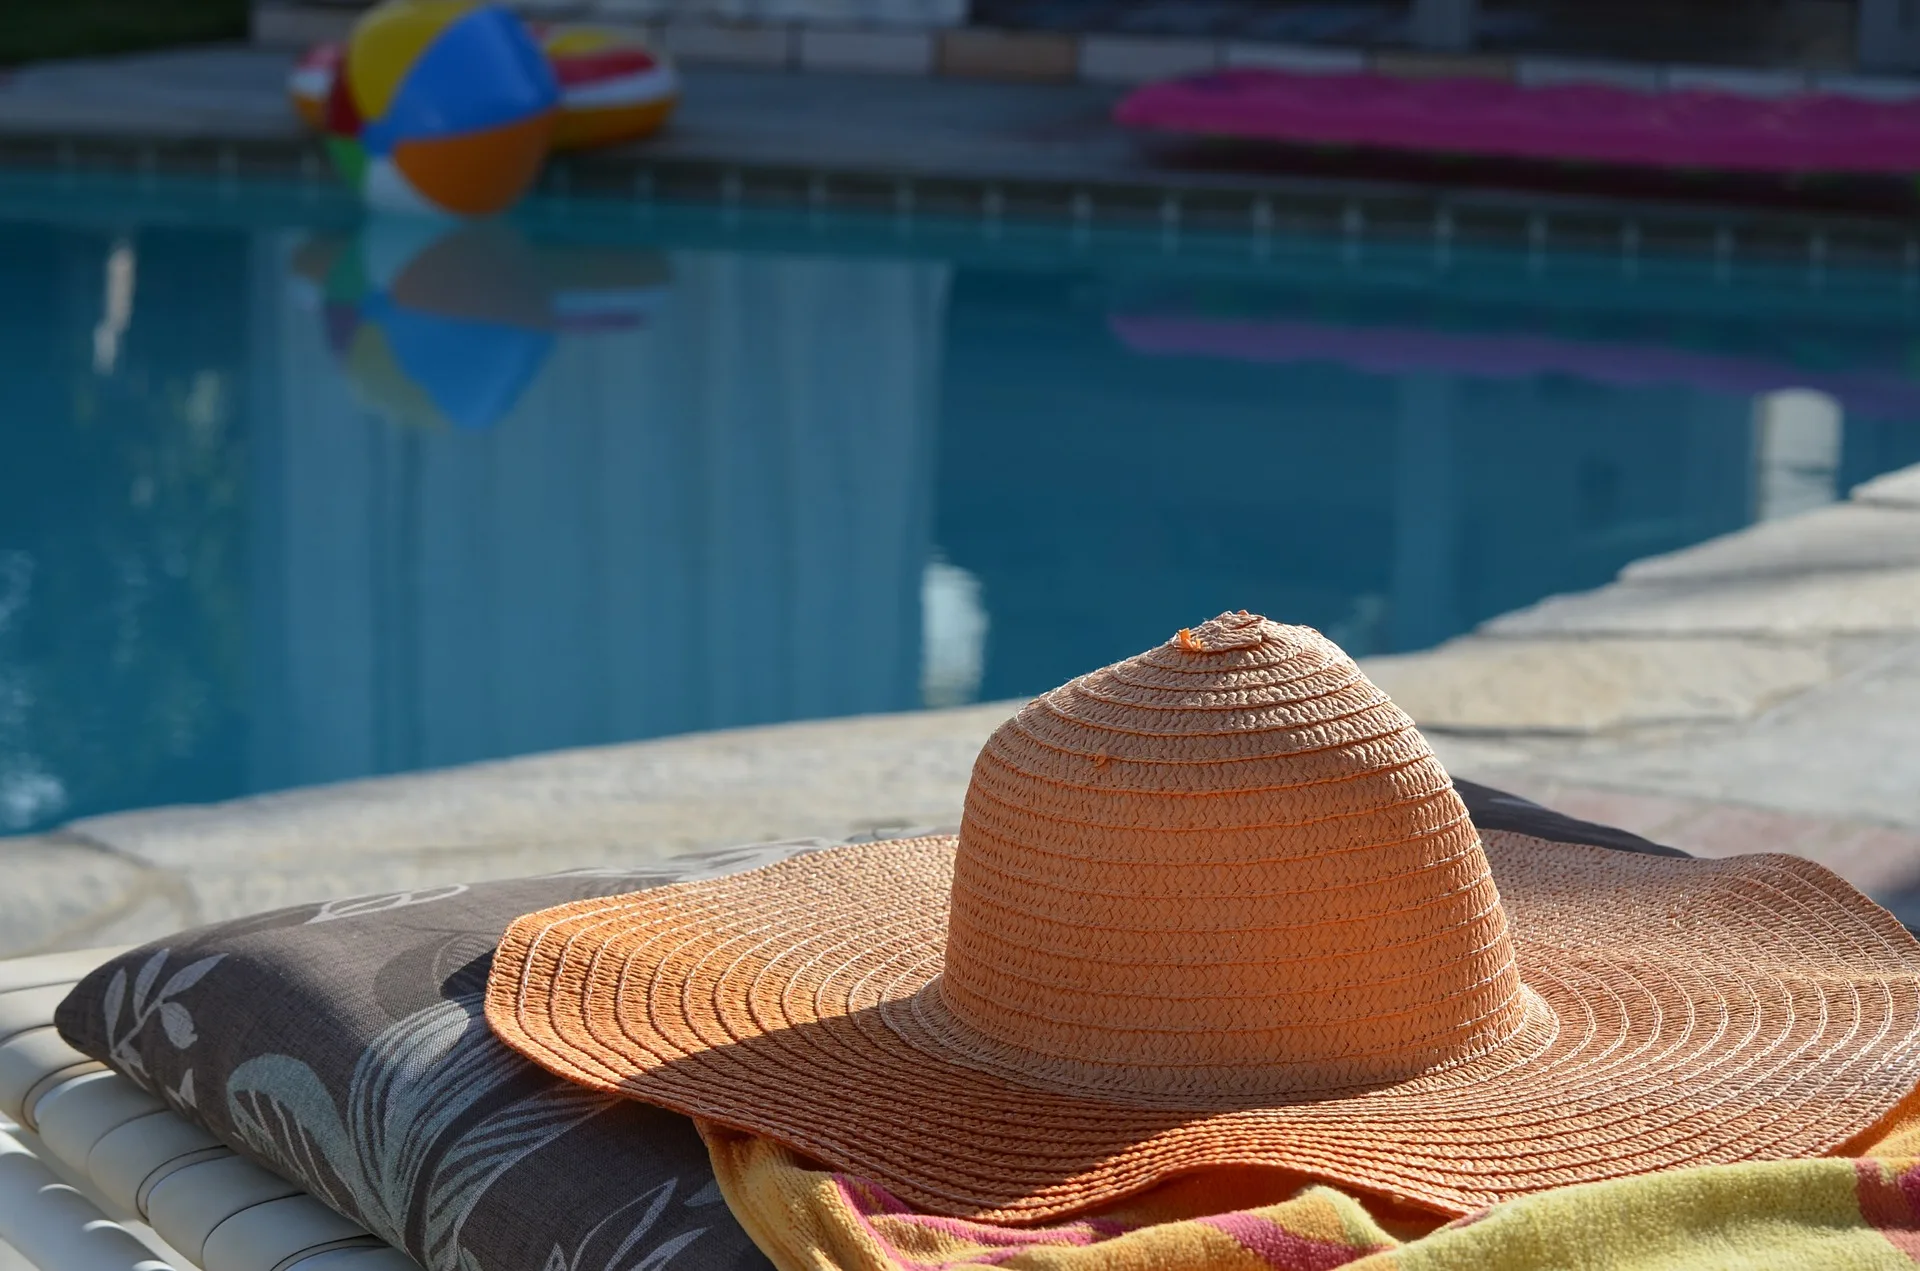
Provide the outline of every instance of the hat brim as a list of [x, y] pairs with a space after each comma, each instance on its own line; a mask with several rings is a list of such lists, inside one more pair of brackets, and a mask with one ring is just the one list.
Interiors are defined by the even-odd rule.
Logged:
[[1039, 1222], [1136, 1194], [1175, 1174], [1228, 1164], [1287, 1168], [1454, 1215], [1537, 1190], [1680, 1166], [1821, 1155], [1877, 1124], [1920, 1082], [1920, 945], [1894, 918], [1829, 871], [1796, 857], [1670, 859], [1490, 832], [1482, 836], [1509, 920], [1529, 1007], [1523, 1028], [1496, 1051], [1396, 1084], [1275, 1099], [1098, 1093], [1076, 1073], [1045, 1081], [998, 1063], [990, 1047], [944, 1010], [938, 994], [955, 839], [914, 839], [830, 849], [736, 876], [563, 905], [519, 919], [506, 933], [490, 974], [486, 1016], [498, 1037], [545, 1068], [574, 1082], [767, 1135], [929, 1211], [1008, 1223]]

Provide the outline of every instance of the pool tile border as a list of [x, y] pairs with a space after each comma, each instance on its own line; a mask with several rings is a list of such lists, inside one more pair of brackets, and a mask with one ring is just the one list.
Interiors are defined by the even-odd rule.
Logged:
[[[1526, 249], [1535, 269], [1566, 252], [1616, 254], [1624, 277], [1663, 257], [1711, 258], [1722, 281], [1755, 264], [1799, 270], [1812, 288], [1834, 273], [1865, 267], [1920, 297], [1920, 223], [1885, 213], [1690, 204], [1507, 189], [1176, 168], [1071, 173], [905, 166], [890, 158], [775, 161], [716, 154], [666, 154], [642, 146], [553, 157], [539, 187], [544, 194], [642, 206], [657, 201], [800, 210], [819, 216], [839, 209], [888, 212], [904, 229], [923, 216], [974, 221], [990, 236], [1018, 222], [1062, 224], [1076, 235], [1110, 227], [1153, 231], [1164, 250], [1177, 250], [1182, 236], [1195, 231], [1241, 236], [1257, 256], [1301, 233], [1331, 240], [1355, 259], [1379, 245], [1427, 251], [1438, 269], [1450, 268], [1455, 254], [1483, 246]], [[314, 139], [296, 131], [229, 135], [124, 135], [28, 127], [0, 127], [0, 171], [210, 178], [237, 191], [249, 180], [289, 186], [302, 197], [338, 193], [326, 155]]]
[[[1544, 259], [1549, 250], [1618, 251], [1624, 272], [1661, 252], [1712, 253], [1730, 270], [1743, 262], [1803, 264], [1813, 286], [1823, 271], [1857, 265], [1900, 270], [1910, 288], [1920, 276], [1920, 228], [1896, 218], [1804, 212], [1702, 208], [1502, 191], [1191, 173], [1072, 178], [905, 171], [883, 164], [806, 165], [658, 155], [642, 147], [555, 157], [539, 187], [544, 194], [640, 204], [658, 200], [801, 209], [886, 211], [903, 220], [933, 215], [976, 219], [984, 226], [1020, 220], [1154, 228], [1169, 246], [1187, 231], [1240, 233], [1256, 242], [1298, 232], [1335, 234], [1360, 252], [1368, 241], [1425, 244], [1440, 262], [1473, 245], [1528, 245]], [[305, 136], [151, 138], [0, 133], [0, 169], [201, 177], [238, 185], [249, 180], [290, 182], [317, 190], [332, 189], [331, 167], [319, 145]]]

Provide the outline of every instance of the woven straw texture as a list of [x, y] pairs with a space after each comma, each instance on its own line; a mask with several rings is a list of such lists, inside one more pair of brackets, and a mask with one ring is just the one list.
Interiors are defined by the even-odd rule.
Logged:
[[1134, 1194], [1184, 1170], [1231, 1164], [1284, 1166], [1456, 1215], [1542, 1189], [1683, 1165], [1818, 1155], [1871, 1127], [1920, 1081], [1920, 946], [1893, 918], [1827, 870], [1793, 857], [1675, 860], [1475, 831], [1449, 779], [1411, 722], [1318, 632], [1231, 613], [1035, 700], [993, 735], [976, 764], [959, 835], [838, 848], [728, 878], [570, 904], [524, 917], [509, 929], [489, 977], [488, 1020], [504, 1041], [563, 1077], [773, 1137], [932, 1211], [1009, 1222], [1039, 1222]]

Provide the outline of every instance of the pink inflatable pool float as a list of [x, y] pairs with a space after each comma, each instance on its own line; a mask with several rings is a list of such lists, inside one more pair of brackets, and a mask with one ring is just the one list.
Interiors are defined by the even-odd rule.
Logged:
[[1920, 100], [1885, 101], [1825, 92], [1770, 98], [1703, 90], [1648, 92], [1591, 84], [1526, 87], [1487, 79], [1406, 79], [1370, 74], [1314, 75], [1262, 70], [1231, 70], [1149, 85], [1130, 94], [1116, 110], [1123, 126], [1173, 134], [1493, 157], [1780, 174], [1819, 173], [1910, 175], [1920, 171]]

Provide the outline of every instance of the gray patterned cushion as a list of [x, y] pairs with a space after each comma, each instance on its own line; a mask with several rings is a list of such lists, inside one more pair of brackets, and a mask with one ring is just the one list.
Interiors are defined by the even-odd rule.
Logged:
[[[721, 1202], [703, 1145], [683, 1116], [570, 1087], [508, 1051], [487, 1029], [480, 1007], [488, 966], [499, 936], [514, 917], [555, 904], [746, 868], [824, 844], [809, 840], [704, 854], [669, 872], [590, 871], [350, 899], [288, 909], [190, 931], [123, 956], [89, 974], [58, 1009], [57, 1024], [68, 1043], [122, 1071], [244, 1155], [281, 1173], [435, 1271], [693, 1271], [768, 1266]], [[1460, 783], [1480, 827], [1640, 852], [1673, 852], [1620, 831], [1571, 820], [1510, 795]]]
[[287, 1177], [435, 1271], [702, 1271], [769, 1266], [731, 1216], [717, 1190], [705, 1149], [685, 1117], [562, 1084], [506, 1049], [488, 1031], [480, 1005], [492, 951], [510, 920], [541, 907], [758, 865], [822, 843], [807, 841], [711, 853], [669, 873], [597, 870], [332, 901], [205, 927], [129, 953], [91, 973], [58, 1008], [56, 1022], [69, 1043], [128, 1075], [238, 1151]]

